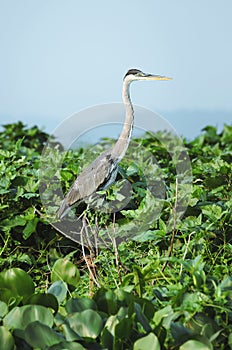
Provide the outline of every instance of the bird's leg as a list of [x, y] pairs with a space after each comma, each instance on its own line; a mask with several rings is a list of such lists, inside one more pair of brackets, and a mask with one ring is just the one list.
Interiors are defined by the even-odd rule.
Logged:
[[[94, 282], [99, 288], [100, 286], [100, 285], [97, 279], [97, 274], [95, 268], [94, 261], [93, 263], [94, 257], [94, 255], [93, 257], [90, 250], [90, 254], [86, 255], [83, 238], [83, 234], [84, 230], [86, 235], [86, 228], [88, 231], [88, 227], [86, 221], [86, 217], [84, 216], [82, 220], [83, 226], [82, 225], [81, 236], [81, 244], [82, 248], [83, 258], [85, 262], [89, 272], [90, 284], [90, 296], [92, 296], [92, 292], [93, 284]], [[88, 233], [87, 234], [88, 236]]]

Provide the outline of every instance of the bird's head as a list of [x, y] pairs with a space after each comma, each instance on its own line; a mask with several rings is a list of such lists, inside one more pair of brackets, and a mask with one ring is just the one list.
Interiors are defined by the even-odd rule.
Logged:
[[136, 69], [131, 69], [125, 74], [124, 79], [125, 80], [126, 78], [130, 82], [137, 80], [170, 80], [173, 79], [168, 77], [157, 75], [149, 74], [145, 73], [140, 70]]

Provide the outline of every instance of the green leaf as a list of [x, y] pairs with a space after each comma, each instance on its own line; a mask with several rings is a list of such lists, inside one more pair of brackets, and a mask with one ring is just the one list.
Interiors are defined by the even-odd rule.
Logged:
[[114, 292], [117, 298], [117, 301], [120, 306], [129, 306], [129, 305], [133, 300], [134, 302], [134, 298], [133, 294], [126, 291], [121, 288], [119, 288], [114, 291]]
[[73, 173], [69, 171], [66, 169], [62, 169], [61, 172], [61, 176], [63, 181], [71, 181], [69, 180], [73, 179]]
[[31, 235], [33, 233], [36, 231], [36, 227], [39, 220], [39, 219], [35, 217], [33, 218], [29, 221], [27, 223], [24, 229], [23, 230], [23, 235], [24, 239], [28, 239]]
[[[107, 327], [108, 326], [105, 326], [101, 333], [101, 344], [102, 344], [104, 348], [109, 349], [113, 349], [113, 347], [114, 339], [115, 339], [113, 335], [109, 330]], [[110, 319], [113, 317], [114, 318], [115, 316], [110, 316]], [[109, 319], [109, 318], [108, 318], [107, 323]]]
[[154, 317], [153, 319], [156, 325], [159, 325], [161, 321], [168, 318], [170, 321], [168, 325], [168, 329], [169, 328], [172, 317], [174, 314], [173, 310], [171, 305], [165, 306], [167, 307], [162, 308], [155, 312]]
[[133, 267], [133, 271], [134, 279], [135, 289], [139, 297], [142, 297], [144, 285], [144, 277], [142, 272], [139, 266], [134, 265]]
[[133, 241], [134, 240], [138, 242], [141, 242], [154, 241], [154, 244], [156, 244], [164, 238], [166, 234], [166, 231], [158, 230], [148, 230], [144, 232], [141, 232], [133, 237]]
[[6, 226], [8, 226], [12, 228], [18, 226], [23, 226], [25, 225], [27, 221], [26, 220], [23, 216], [16, 215], [16, 216], [12, 218], [8, 218], [3, 221], [3, 224]]
[[59, 304], [60, 304], [66, 299], [67, 293], [68, 287], [67, 289], [67, 284], [61, 280], [60, 280], [53, 283], [48, 290], [48, 293], [54, 295], [57, 299]]
[[102, 288], [98, 290], [94, 297], [94, 299], [98, 307], [98, 309], [111, 315], [112, 314], [116, 314], [117, 310], [118, 312], [117, 296], [115, 292], [111, 290], [106, 290]]
[[67, 320], [70, 326], [79, 336], [94, 339], [98, 337], [103, 327], [103, 322], [100, 316], [96, 311], [92, 310], [86, 310], [84, 311], [75, 313], [69, 317], [68, 318]]
[[9, 330], [5, 327], [4, 326], [0, 326], [0, 340], [1, 348], [5, 350], [13, 350], [14, 348], [14, 343], [15, 345], [14, 339], [12, 335]]
[[212, 126], [207, 126], [203, 128], [202, 131], [205, 131], [205, 139], [209, 142], [214, 142], [218, 141], [219, 137], [217, 134], [217, 130], [216, 127]]
[[231, 298], [232, 300], [232, 276], [227, 276], [229, 277], [225, 277], [219, 285], [220, 288], [222, 293]]
[[52, 283], [56, 281], [61, 280], [69, 285], [73, 287], [77, 287], [79, 285], [80, 275], [79, 271], [75, 265], [70, 261], [67, 259], [62, 258], [57, 260], [53, 266], [51, 276]]
[[130, 339], [130, 337], [132, 329], [132, 325], [133, 321], [132, 319], [127, 317], [128, 318], [122, 318], [115, 326], [115, 336], [117, 341], [119, 341], [122, 339]]
[[87, 298], [81, 297], [83, 298], [72, 298], [68, 300], [65, 306], [66, 311], [70, 314], [70, 313], [79, 312], [83, 311], [87, 309], [97, 310], [97, 306], [93, 299]]
[[64, 341], [60, 343], [49, 348], [49, 350], [84, 350], [87, 349], [82, 346], [82, 345], [75, 342], [72, 342]]
[[220, 220], [224, 213], [222, 212], [222, 208], [219, 206], [215, 204], [211, 204], [213, 205], [207, 205], [203, 207], [202, 208], [202, 213], [208, 217], [214, 222], [215, 221]]
[[8, 311], [8, 307], [6, 303], [0, 300], [0, 319], [4, 317], [7, 313]]
[[232, 333], [229, 334], [228, 343], [230, 347], [231, 350], [232, 348]]
[[160, 350], [160, 346], [159, 341], [157, 337], [154, 333], [151, 333], [146, 336], [139, 339], [134, 343], [133, 350]]
[[[215, 340], [219, 335], [222, 330], [217, 325], [217, 324], [214, 319], [210, 317], [203, 313], [198, 313], [197, 315], [188, 322], [188, 327], [192, 330], [194, 334], [200, 334], [205, 337], [211, 341]], [[200, 341], [202, 340], [200, 339], [196, 339]]]
[[52, 327], [54, 320], [53, 316], [50, 310], [47, 308], [43, 306], [39, 305], [24, 305], [26, 306], [17, 307], [13, 308], [5, 317], [3, 320], [3, 324], [9, 329], [18, 329], [23, 330], [31, 323], [35, 321], [39, 321], [49, 327]]
[[23, 334], [25, 339], [28, 344], [34, 348], [45, 349], [56, 344], [60, 343], [63, 339], [63, 337], [48, 326], [38, 321], [34, 321], [36, 322], [31, 322], [26, 328]]
[[11, 308], [19, 304], [23, 299], [23, 297], [16, 294], [15, 291], [9, 290], [11, 289], [4, 288], [0, 288], [0, 297], [3, 302], [6, 303], [9, 308]]
[[181, 345], [179, 349], [182, 350], [212, 350], [212, 348], [197, 340], [189, 340], [186, 342], [182, 345]]
[[71, 328], [68, 323], [63, 323], [62, 326], [62, 330], [65, 337], [67, 341], [71, 342], [74, 341], [82, 340], [82, 338], [72, 329]]
[[112, 348], [113, 346], [113, 344], [116, 338], [116, 327], [119, 323], [120, 322], [117, 315], [113, 315], [109, 317], [108, 318], [104, 326], [104, 328], [102, 332], [102, 342], [104, 346], [108, 348]]
[[171, 329], [172, 336], [177, 343], [179, 343], [183, 342], [183, 339], [187, 339], [192, 335], [192, 331], [184, 326], [181, 322], [172, 322], [170, 326], [170, 331]]
[[134, 306], [137, 318], [143, 328], [144, 328], [145, 332], [151, 332], [151, 327], [148, 320], [147, 319], [147, 318], [142, 311], [141, 306], [137, 303], [135, 303]]
[[230, 144], [231, 146], [232, 140], [232, 124], [231, 126], [229, 125], [224, 125], [224, 128], [222, 136], [221, 141], [223, 145]]
[[55, 313], [57, 312], [59, 307], [57, 299], [53, 294], [47, 293], [49, 294], [42, 293], [32, 294], [29, 298], [26, 299], [25, 304], [33, 304], [40, 305], [53, 309]]
[[4, 299], [1, 299], [7, 303], [8, 303], [9, 299], [10, 298], [14, 297], [16, 301], [18, 296], [19, 297], [26, 297], [34, 293], [34, 284], [30, 276], [23, 270], [19, 268], [13, 268], [8, 270], [1, 272], [0, 277], [0, 281], [1, 289], [5, 289], [5, 291], [9, 290], [9, 293], [5, 292], [4, 293]]

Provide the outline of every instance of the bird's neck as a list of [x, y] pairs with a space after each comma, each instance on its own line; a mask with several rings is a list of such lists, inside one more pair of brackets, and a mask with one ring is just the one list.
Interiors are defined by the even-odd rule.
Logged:
[[130, 85], [130, 81], [124, 80], [123, 85], [122, 96], [126, 112], [125, 122], [124, 123], [123, 128], [118, 140], [112, 150], [112, 155], [120, 161], [124, 156], [128, 147], [130, 140], [134, 122], [134, 112], [132, 104], [130, 97], [129, 89]]

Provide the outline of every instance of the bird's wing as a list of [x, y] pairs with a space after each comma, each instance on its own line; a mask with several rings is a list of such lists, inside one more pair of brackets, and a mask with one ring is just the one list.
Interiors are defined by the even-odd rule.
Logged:
[[72, 205], [77, 201], [89, 196], [97, 190], [104, 187], [104, 183], [107, 181], [115, 167], [116, 166], [111, 158], [109, 154], [102, 154], [87, 167], [83, 171], [77, 178], [70, 189], [65, 197], [67, 204]]
[[69, 190], [61, 204], [57, 214], [59, 218], [63, 217], [68, 209], [77, 202], [89, 196], [95, 192], [99, 189], [105, 188], [110, 181], [112, 174], [115, 174], [117, 167], [117, 162], [112, 159], [111, 154], [109, 149], [99, 156], [88, 166], [80, 173], [75, 181]]

